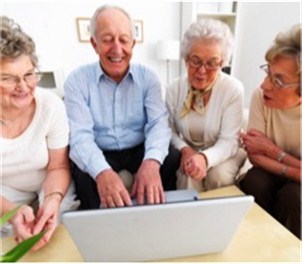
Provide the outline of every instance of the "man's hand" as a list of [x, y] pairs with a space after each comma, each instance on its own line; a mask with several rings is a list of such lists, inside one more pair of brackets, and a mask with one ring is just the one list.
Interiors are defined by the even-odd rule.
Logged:
[[118, 174], [111, 169], [110, 169], [102, 171], [98, 176], [96, 177], [98, 193], [100, 198], [101, 206], [106, 208], [110, 207], [122, 207], [126, 205], [128, 206], [132, 205], [132, 203], [129, 194], [124, 185]]
[[160, 164], [155, 160], [148, 159], [150, 160], [144, 160], [141, 165], [135, 177], [135, 179], [131, 194], [132, 197], [136, 195], [138, 204], [143, 204], [146, 196], [147, 204], [156, 204], [165, 202], [164, 192], [163, 189], [159, 170]]

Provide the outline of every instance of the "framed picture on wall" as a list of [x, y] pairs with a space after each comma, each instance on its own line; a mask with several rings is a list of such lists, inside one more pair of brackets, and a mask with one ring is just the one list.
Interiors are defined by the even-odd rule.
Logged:
[[142, 43], [143, 41], [143, 21], [141, 20], [134, 20], [134, 29], [135, 39], [137, 43]]
[[90, 23], [90, 19], [88, 18], [78, 17], [80, 18], [76, 18], [77, 31], [78, 35], [78, 40], [81, 42], [90, 42], [90, 27], [89, 29]]

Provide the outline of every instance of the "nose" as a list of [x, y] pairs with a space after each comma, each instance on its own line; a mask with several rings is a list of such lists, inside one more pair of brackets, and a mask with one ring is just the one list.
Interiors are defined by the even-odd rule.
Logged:
[[122, 46], [118, 38], [115, 38], [114, 43], [113, 41], [113, 46], [112, 47], [115, 52], [120, 52], [122, 50]]
[[266, 76], [261, 84], [261, 86], [260, 86], [262, 90], [272, 90], [273, 88], [273, 86], [270, 80], [269, 76]]
[[198, 69], [198, 72], [203, 73], [207, 72], [206, 71], [206, 69], [205, 64], [201, 64]]
[[21, 80], [20, 78], [16, 86], [16, 90], [21, 91], [25, 91], [29, 89], [29, 86], [28, 85], [22, 77]]

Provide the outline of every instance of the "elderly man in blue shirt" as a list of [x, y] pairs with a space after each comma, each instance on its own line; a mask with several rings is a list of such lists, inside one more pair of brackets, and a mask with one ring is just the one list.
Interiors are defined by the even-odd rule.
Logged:
[[[65, 83], [65, 101], [71, 130], [70, 147], [70, 157], [72, 161], [72, 171], [78, 197], [81, 201], [81, 209], [89, 209], [103, 207], [119, 207], [132, 205], [131, 197], [136, 197], [138, 204], [149, 203], [149, 204], [165, 202], [164, 191], [175, 189], [176, 183], [175, 173], [179, 166], [180, 156], [178, 152], [170, 146], [171, 133], [168, 125], [167, 112], [161, 96], [161, 90], [159, 81], [155, 74], [144, 66], [130, 63], [133, 48], [135, 44], [131, 19], [126, 11], [118, 7], [104, 6], [97, 9], [91, 20], [90, 28], [91, 32], [91, 43], [99, 58], [98, 62], [80, 67], [71, 73]], [[122, 170], [127, 170], [135, 175], [132, 188], [129, 194], [118, 172]]]

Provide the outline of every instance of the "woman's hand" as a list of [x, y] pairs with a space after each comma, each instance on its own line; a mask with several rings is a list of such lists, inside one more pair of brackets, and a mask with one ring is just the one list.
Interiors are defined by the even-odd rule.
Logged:
[[197, 153], [186, 159], [185, 164], [186, 175], [187, 175], [194, 179], [195, 180], [200, 180], [206, 177], [207, 169], [207, 161], [205, 156], [201, 153]]
[[181, 155], [180, 168], [181, 172], [187, 175], [188, 175], [187, 167], [186, 164], [187, 164], [187, 160], [192, 156], [198, 152], [194, 149], [190, 147], [185, 147], [181, 149]]
[[35, 251], [41, 248], [46, 245], [49, 241], [55, 230], [58, 224], [59, 211], [60, 207], [60, 203], [62, 198], [60, 195], [54, 194], [45, 199], [43, 204], [42, 205], [39, 209], [37, 215], [37, 220], [35, 225], [33, 229], [33, 234], [35, 235], [39, 233], [44, 230], [46, 231], [45, 235], [42, 238], [32, 249], [32, 251]]
[[241, 132], [240, 137], [243, 142], [245, 150], [250, 154], [265, 155], [269, 157], [274, 158], [279, 154], [280, 150], [272, 141], [261, 132], [255, 129], [250, 129], [246, 134], [242, 133]]
[[32, 207], [31, 207], [27, 205], [23, 205], [18, 211], [11, 221], [10, 221], [13, 227], [15, 236], [16, 243], [20, 243], [25, 240], [33, 236], [33, 230], [35, 223], [35, 216]]

